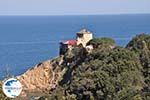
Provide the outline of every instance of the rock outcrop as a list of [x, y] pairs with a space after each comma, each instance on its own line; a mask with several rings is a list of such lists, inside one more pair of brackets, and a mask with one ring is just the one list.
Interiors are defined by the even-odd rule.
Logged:
[[[27, 94], [36, 92], [36, 93], [38, 92], [45, 93], [53, 89], [55, 89], [58, 83], [58, 82], [62, 75], [64, 70], [60, 67], [61, 64], [56, 61], [58, 60], [48, 60], [50, 61], [46, 61], [39, 64], [34, 67], [26, 72], [22, 75], [17, 77], [20, 81], [22, 83], [23, 89], [22, 96], [27, 96]], [[61, 62], [60, 60], [59, 62]]]

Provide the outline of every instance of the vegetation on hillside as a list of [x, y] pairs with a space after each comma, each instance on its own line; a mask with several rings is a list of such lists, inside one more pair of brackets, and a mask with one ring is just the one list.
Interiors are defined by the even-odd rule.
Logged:
[[148, 87], [150, 87], [150, 36], [146, 34], [143, 34], [139, 35], [134, 38], [133, 39], [127, 46], [127, 48], [131, 50], [132, 51], [136, 52], [139, 56], [140, 61], [143, 68], [142, 70], [144, 78], [145, 78], [145, 81]]
[[97, 38], [90, 41], [87, 45], [93, 45], [94, 48], [91, 53], [87, 53], [85, 49], [82, 46], [76, 47], [71, 51], [67, 52], [64, 56], [64, 67], [68, 67], [68, 71], [66, 71], [66, 76], [61, 80], [59, 85], [56, 90], [52, 91], [49, 96], [45, 97], [41, 97], [40, 100], [45, 100], [45, 98], [49, 99], [50, 100], [150, 100], [149, 80], [150, 80], [149, 74], [150, 54], [150, 36], [145, 34], [141, 34], [143, 35], [138, 35], [130, 41], [126, 48], [116, 46], [115, 41], [109, 38]]
[[[51, 91], [50, 92], [48, 96], [41, 97], [39, 100], [150, 100], [150, 35], [144, 34], [140, 34], [135, 37], [128, 43], [126, 47], [120, 47], [115, 44], [115, 41], [109, 38], [96, 38], [90, 41], [87, 45], [93, 45], [94, 49], [93, 48], [92, 52], [87, 52], [85, 48], [81, 45], [76, 47], [70, 51], [69, 51], [64, 55], [63, 56], [63, 62], [61, 65], [61, 69], [65, 68], [65, 75], [64, 73], [59, 83], [59, 84], [55, 90]], [[1, 95], [1, 98], [5, 98], [4, 95]], [[1, 89], [0, 92], [2, 92]]]
[[93, 45], [94, 48], [100, 48], [105, 45], [106, 46], [115, 46], [115, 41], [113, 39], [104, 37], [105, 38], [95, 38], [91, 40], [86, 44], [89, 45]]

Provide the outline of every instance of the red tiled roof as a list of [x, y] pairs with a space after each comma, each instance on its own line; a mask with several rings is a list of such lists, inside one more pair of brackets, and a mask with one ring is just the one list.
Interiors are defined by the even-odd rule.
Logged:
[[75, 40], [68, 40], [64, 42], [61, 43], [71, 45], [76, 45], [77, 43], [77, 41]]

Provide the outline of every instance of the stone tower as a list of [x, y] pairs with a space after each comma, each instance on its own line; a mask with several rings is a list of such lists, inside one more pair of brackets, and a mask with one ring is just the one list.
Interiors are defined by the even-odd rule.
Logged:
[[93, 34], [89, 31], [87, 29], [83, 29], [79, 32], [77, 32], [77, 45], [82, 44], [83, 46], [84, 48], [88, 42], [92, 39], [93, 39]]

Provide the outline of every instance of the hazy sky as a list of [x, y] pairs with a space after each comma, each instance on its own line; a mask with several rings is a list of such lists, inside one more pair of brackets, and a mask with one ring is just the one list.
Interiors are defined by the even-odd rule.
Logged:
[[0, 15], [71, 15], [78, 14], [76, 15], [84, 14], [82, 15], [89, 14], [111, 14], [130, 13], [150, 13], [150, 0], [0, 0]]

